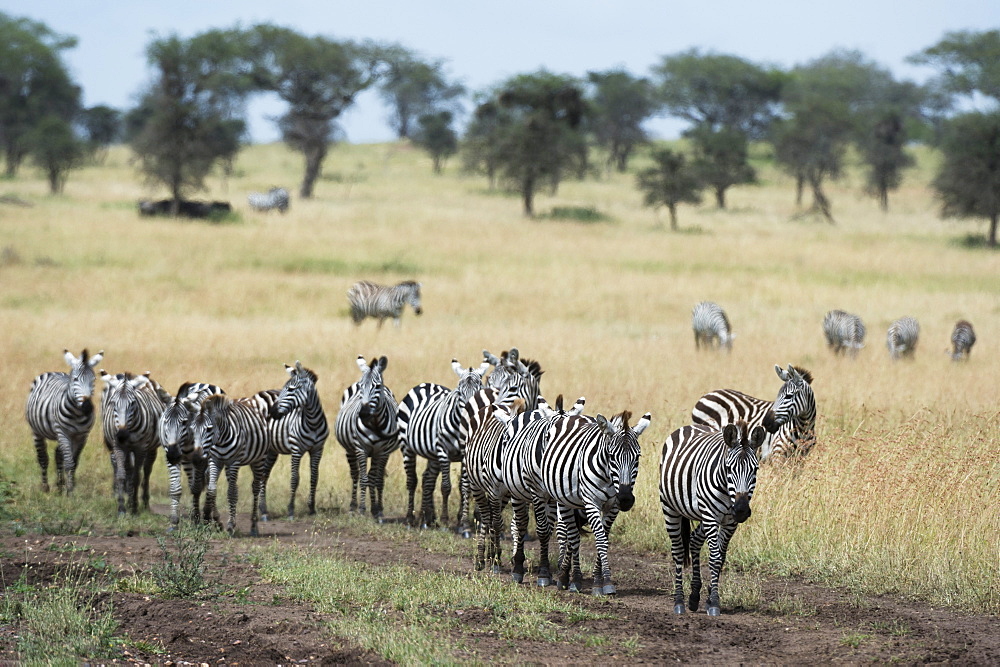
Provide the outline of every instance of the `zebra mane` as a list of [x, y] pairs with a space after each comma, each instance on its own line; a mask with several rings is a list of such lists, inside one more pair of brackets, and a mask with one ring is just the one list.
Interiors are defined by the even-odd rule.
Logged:
[[398, 286], [417, 287], [419, 287], [419, 283], [417, 281], [411, 280], [406, 280], [399, 283]]
[[629, 429], [629, 421], [633, 413], [629, 410], [624, 410], [624, 411], [612, 417], [612, 421], [620, 419], [622, 424], [622, 429]]
[[539, 362], [534, 360], [528, 359], [521, 359], [521, 362], [525, 364], [528, 368], [530, 374], [534, 376], [537, 380], [544, 373]]
[[228, 400], [226, 396], [222, 394], [213, 394], [203, 400], [201, 407], [203, 412], [213, 409], [220, 409], [224, 408]]
[[813, 377], [810, 371], [801, 367], [793, 365], [793, 368], [800, 374], [807, 384], [812, 385]]

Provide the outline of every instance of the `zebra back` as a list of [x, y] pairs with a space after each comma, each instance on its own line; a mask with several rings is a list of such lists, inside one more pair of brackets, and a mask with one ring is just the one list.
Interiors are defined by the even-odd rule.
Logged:
[[837, 354], [845, 353], [855, 356], [860, 349], [864, 347], [864, 341], [866, 333], [865, 325], [859, 316], [840, 310], [831, 310], [825, 316], [823, 322], [823, 330], [828, 346]]
[[903, 317], [893, 322], [887, 332], [887, 345], [891, 359], [912, 358], [919, 339], [919, 323], [914, 317]]
[[956, 323], [951, 336], [952, 348], [952, 361], [968, 360], [972, 347], [976, 341], [976, 336], [971, 323], [965, 320], [961, 320]]
[[194, 442], [195, 450], [207, 456], [219, 468], [231, 465], [245, 465], [265, 459], [270, 438], [265, 417], [266, 411], [262, 411], [257, 397], [268, 392], [260, 392], [257, 396], [233, 400], [222, 394], [213, 395], [204, 399], [193, 423]]
[[732, 332], [728, 318], [724, 310], [717, 303], [706, 301], [696, 304], [692, 312], [692, 326], [694, 333], [697, 348], [704, 344], [708, 346], [714, 345], [730, 350], [735, 336]]

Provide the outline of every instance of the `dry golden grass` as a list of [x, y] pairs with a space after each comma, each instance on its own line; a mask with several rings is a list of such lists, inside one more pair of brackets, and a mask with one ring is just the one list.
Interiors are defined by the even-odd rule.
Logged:
[[[185, 380], [215, 381], [236, 397], [284, 383], [283, 364], [299, 360], [319, 373], [322, 397], [332, 423], [343, 388], [356, 379], [355, 356], [388, 355], [387, 379], [399, 399], [418, 382], [454, 383], [449, 360], [478, 364], [483, 347], [495, 352], [514, 346], [543, 364], [543, 394], [588, 397], [588, 413], [651, 410], [635, 511], [621, 517], [614, 539], [664, 554], [668, 548], [657, 501], [658, 455], [665, 436], [688, 421], [692, 405], [703, 392], [727, 386], [770, 399], [780, 385], [772, 366], [794, 363], [812, 370], [819, 409], [819, 444], [800, 470], [766, 468], [760, 476], [753, 518], [735, 537], [729, 562], [818, 577], [875, 591], [895, 591], [994, 612], [1000, 610], [1000, 520], [992, 506], [1000, 475], [996, 377], [1000, 376], [1000, 254], [963, 248], [954, 241], [974, 229], [971, 223], [942, 222], [926, 185], [929, 154], [882, 214], [862, 190], [858, 175], [828, 189], [838, 224], [794, 218], [793, 184], [772, 168], [762, 167], [762, 187], [733, 189], [727, 210], [681, 208], [681, 233], [669, 233], [642, 204], [631, 175], [562, 184], [557, 196], [539, 196], [539, 212], [558, 206], [594, 207], [614, 221], [588, 224], [522, 218], [518, 198], [488, 192], [484, 179], [460, 176], [454, 165], [436, 178], [427, 157], [404, 144], [336, 147], [311, 202], [294, 199], [287, 215], [252, 213], [244, 203], [247, 192], [298, 183], [302, 161], [278, 144], [245, 150], [231, 179], [210, 181], [209, 198], [232, 200], [242, 221], [222, 224], [139, 218], [133, 202], [149, 193], [130, 167], [125, 149], [113, 149], [106, 164], [72, 174], [63, 197], [46, 196], [44, 181], [30, 173], [0, 184], [0, 192], [32, 200], [32, 209], [0, 205], [1, 247], [10, 249], [0, 269], [0, 324], [6, 352], [0, 366], [0, 435], [5, 475], [21, 484], [27, 504], [43, 502], [23, 407], [30, 381], [43, 370], [64, 370], [61, 350], [105, 349], [105, 370], [148, 371], [171, 391]], [[361, 277], [391, 284], [410, 277], [423, 281], [425, 315], [405, 311], [402, 328], [351, 325], [344, 292]], [[737, 336], [732, 354], [696, 354], [690, 329], [690, 308], [705, 298], [726, 308]], [[825, 348], [820, 320], [833, 307], [859, 313], [868, 325], [868, 345], [856, 361], [833, 358]], [[110, 475], [99, 433], [94, 432], [80, 464], [81, 497], [111, 515]], [[912, 363], [890, 363], [884, 344], [885, 328], [903, 314], [920, 319], [921, 345]], [[342, 451], [331, 436], [322, 467], [321, 507], [345, 506], [350, 486]], [[946, 352], [953, 323], [968, 318], [980, 336], [969, 364], [952, 364]], [[398, 455], [390, 463], [386, 513], [401, 514], [405, 497]], [[269, 504], [283, 508], [287, 491], [287, 463], [273, 477]], [[157, 465], [153, 501], [166, 502], [166, 473]]]

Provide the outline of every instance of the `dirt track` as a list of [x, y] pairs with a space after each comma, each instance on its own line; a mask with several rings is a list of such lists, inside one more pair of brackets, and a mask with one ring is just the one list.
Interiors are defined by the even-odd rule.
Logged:
[[[610, 639], [597, 650], [576, 644], [535, 641], [514, 643], [486, 632], [478, 622], [491, 612], [481, 609], [454, 610], [464, 619], [457, 638], [471, 651], [455, 656], [457, 661], [556, 663], [639, 663], [798, 664], [870, 662], [1000, 664], [1000, 638], [994, 618], [970, 616], [886, 597], [861, 602], [849, 593], [791, 580], [777, 579], [763, 582], [763, 600], [794, 600], [793, 613], [726, 608], [723, 590], [723, 616], [713, 619], [702, 613], [674, 616], [668, 590], [670, 579], [667, 562], [613, 548], [619, 594], [613, 601], [580, 595], [577, 599], [614, 617], [608, 619], [572, 622], [555, 613], [548, 619], [578, 636], [593, 632]], [[165, 654], [133, 652], [126, 660], [143, 663], [274, 664], [296, 662], [385, 664], [379, 656], [325, 633], [322, 615], [307, 605], [285, 598], [280, 589], [262, 582], [254, 569], [235, 556], [256, 542], [247, 538], [220, 541], [206, 559], [211, 576], [229, 591], [243, 590], [240, 600], [231, 595], [210, 601], [164, 600], [140, 594], [114, 593], [112, 603], [120, 634], [165, 647]], [[103, 558], [121, 574], [145, 570], [163, 559], [155, 537], [79, 537], [26, 535], [0, 539], [3, 582], [14, 582], [26, 569], [29, 583], [39, 584], [57, 579], [69, 563]], [[262, 534], [292, 543], [307, 544], [369, 563], [399, 563], [422, 569], [455, 571], [456, 576], [469, 576], [471, 565], [466, 559], [432, 554], [412, 541], [373, 539], [315, 527], [310, 521], [264, 523]], [[14, 629], [0, 626], [0, 661], [16, 660]]]

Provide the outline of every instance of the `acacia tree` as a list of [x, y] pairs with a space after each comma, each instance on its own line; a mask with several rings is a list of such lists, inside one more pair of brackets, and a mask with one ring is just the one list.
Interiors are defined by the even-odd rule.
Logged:
[[970, 113], [957, 117], [948, 123], [940, 147], [944, 158], [932, 184], [942, 205], [942, 215], [946, 217], [971, 218], [985, 218], [989, 220], [988, 245], [995, 248], [997, 244], [997, 231], [1000, 218], [1000, 112], [987, 113]]
[[638, 188], [644, 193], [644, 205], [654, 207], [666, 206], [670, 216], [671, 230], [677, 231], [677, 206], [682, 203], [700, 204], [702, 200], [701, 191], [703, 185], [696, 170], [685, 158], [683, 154], [667, 148], [661, 148], [653, 151], [652, 155], [655, 165], [641, 171], [637, 177]]
[[433, 169], [436, 174], [440, 174], [444, 160], [456, 153], [458, 149], [458, 135], [451, 126], [453, 117], [450, 111], [441, 111], [436, 113], [424, 114], [419, 119], [419, 127], [413, 138], [414, 143], [424, 149], [431, 155], [433, 162]]
[[449, 82], [444, 70], [444, 60], [423, 61], [414, 53], [397, 45], [381, 49], [384, 71], [378, 86], [381, 97], [391, 107], [390, 125], [400, 139], [410, 137], [421, 117], [447, 111], [453, 114], [460, 108], [459, 98], [466, 92], [461, 84]]
[[719, 209], [726, 209], [726, 191], [734, 185], [745, 184], [753, 184], [757, 182], [756, 172], [749, 163], [749, 146], [746, 136], [738, 129], [725, 127], [714, 130], [702, 124], [684, 133], [691, 140], [694, 155], [693, 166], [703, 184], [711, 188], [714, 194], [716, 204]]
[[96, 162], [103, 163], [107, 153], [108, 147], [121, 139], [123, 127], [123, 117], [120, 111], [106, 105], [98, 105], [83, 110], [78, 117], [78, 123]]
[[621, 68], [604, 72], [588, 72], [589, 91], [588, 98], [591, 112], [589, 126], [597, 144], [608, 152], [607, 168], [615, 167], [619, 172], [626, 172], [629, 158], [637, 147], [647, 142], [648, 137], [642, 125], [653, 113], [657, 105], [654, 99], [652, 85], [648, 79], [635, 77]]
[[940, 70], [942, 74], [942, 83], [949, 92], [956, 95], [969, 96], [978, 93], [996, 100], [1000, 100], [1000, 29], [982, 32], [961, 31], [949, 33], [938, 43], [913, 56], [909, 60], [917, 64], [929, 65]]
[[86, 153], [86, 145], [76, 136], [71, 125], [61, 118], [51, 114], [42, 118], [35, 126], [27, 139], [27, 143], [32, 160], [45, 172], [49, 185], [50, 193], [57, 194], [62, 192], [70, 170], [83, 164]]

